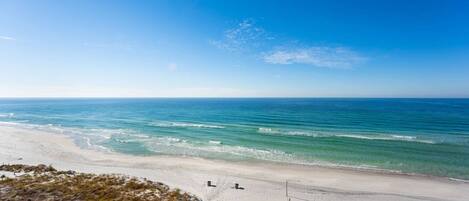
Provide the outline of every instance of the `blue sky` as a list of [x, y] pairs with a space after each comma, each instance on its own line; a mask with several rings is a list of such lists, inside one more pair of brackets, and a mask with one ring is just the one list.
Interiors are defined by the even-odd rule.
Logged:
[[0, 0], [0, 97], [469, 97], [469, 1], [371, 1], [364, 0], [322, 1], [85, 1], [46, 1]]

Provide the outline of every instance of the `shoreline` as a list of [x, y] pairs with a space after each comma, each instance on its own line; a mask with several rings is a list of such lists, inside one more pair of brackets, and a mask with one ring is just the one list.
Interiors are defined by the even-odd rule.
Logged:
[[[107, 153], [80, 148], [66, 135], [26, 129], [10, 126], [0, 125], [0, 159], [1, 163], [51, 164], [60, 169], [68, 169], [94, 173], [115, 173], [147, 178], [158, 181], [194, 194], [205, 200], [217, 199], [230, 200], [285, 200], [285, 181], [292, 181], [292, 193], [303, 191], [301, 184], [310, 190], [327, 191], [327, 200], [342, 200], [345, 192], [362, 200], [386, 200], [391, 197], [395, 200], [467, 200], [469, 196], [469, 184], [465, 181], [454, 180], [450, 178], [427, 175], [419, 175], [382, 171], [364, 170], [339, 167], [331, 167], [265, 162], [235, 162], [189, 157], [163, 156], [134, 156], [117, 153]], [[214, 181], [219, 187], [208, 189], [205, 185], [208, 180]], [[235, 182], [246, 188], [245, 190], [235, 190], [230, 188]], [[306, 199], [315, 199], [317, 194], [301, 194]]]
[[158, 154], [131, 154], [121, 153], [113, 151], [109, 148], [98, 145], [92, 145], [87, 137], [86, 146], [96, 146], [93, 148], [84, 148], [78, 144], [73, 136], [65, 134], [61, 130], [59, 131], [55, 128], [51, 128], [52, 124], [43, 125], [35, 124], [29, 124], [25, 122], [16, 122], [0, 121], [0, 127], [4, 126], [7, 127], [12, 127], [20, 129], [33, 130], [37, 132], [42, 132], [55, 135], [64, 136], [74, 142], [74, 145], [80, 147], [81, 149], [129, 156], [138, 157], [165, 157], [187, 159], [197, 159], [227, 163], [250, 165], [259, 165], [270, 164], [280, 166], [293, 166], [306, 167], [319, 168], [356, 171], [367, 173], [373, 173], [393, 175], [415, 176], [455, 181], [469, 183], [469, 180], [461, 178], [428, 174], [413, 172], [406, 172], [399, 170], [387, 169], [365, 164], [359, 165], [354, 165], [336, 164], [332, 162], [320, 161], [315, 162], [297, 161], [265, 160], [256, 158], [244, 160], [213, 158], [209, 158], [194, 156], [190, 156]]

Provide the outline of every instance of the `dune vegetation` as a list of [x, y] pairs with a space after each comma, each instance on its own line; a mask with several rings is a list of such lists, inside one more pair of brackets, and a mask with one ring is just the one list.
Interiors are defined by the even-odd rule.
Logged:
[[76, 201], [99, 200], [104, 200], [157, 201], [200, 201], [197, 197], [183, 192], [178, 189], [172, 189], [163, 183], [132, 177], [114, 174], [99, 174], [80, 173], [73, 171], [61, 171], [57, 170], [51, 166], [41, 165], [34, 166], [17, 164], [14, 165], [0, 165], [0, 171], [9, 172], [14, 176], [7, 176], [4, 174], [0, 174], [0, 200], [72, 200]]

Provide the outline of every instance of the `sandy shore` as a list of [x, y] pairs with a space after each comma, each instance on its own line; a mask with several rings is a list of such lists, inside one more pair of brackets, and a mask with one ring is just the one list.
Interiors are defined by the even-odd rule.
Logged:
[[[218, 161], [195, 158], [158, 156], [143, 157], [81, 149], [72, 142], [67, 136], [63, 135], [31, 130], [7, 125], [0, 125], [0, 162], [5, 163], [39, 164], [51, 164], [59, 169], [68, 169], [93, 173], [116, 173], [142, 177], [162, 182], [194, 194], [205, 200], [212, 200], [283, 201], [287, 200], [286, 195], [286, 181], [289, 181], [288, 193], [290, 197], [295, 197], [307, 200], [453, 200], [464, 201], [469, 200], [469, 183], [433, 177], [413, 176], [330, 168], [280, 164], [235, 162]], [[212, 180], [217, 187], [206, 187], [206, 180]], [[231, 187], [237, 182], [245, 190], [236, 190]], [[301, 200], [293, 198], [291, 200]]]

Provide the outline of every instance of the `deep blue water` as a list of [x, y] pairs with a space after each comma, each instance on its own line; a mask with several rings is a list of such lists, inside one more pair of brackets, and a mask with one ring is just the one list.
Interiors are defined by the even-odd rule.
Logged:
[[190, 156], [231, 160], [253, 160], [305, 164], [349, 166], [353, 167], [386, 169], [397, 171], [469, 179], [469, 99], [309, 99], [305, 98], [287, 99], [280, 98], [264, 99], [242, 99], [0, 99], [0, 126], [16, 126], [62, 133], [73, 138], [80, 147], [108, 151], [113, 151], [137, 155], [150, 155], [157, 154]]

